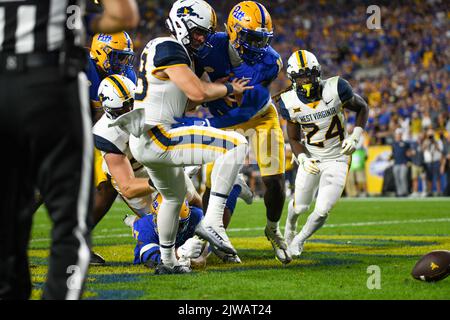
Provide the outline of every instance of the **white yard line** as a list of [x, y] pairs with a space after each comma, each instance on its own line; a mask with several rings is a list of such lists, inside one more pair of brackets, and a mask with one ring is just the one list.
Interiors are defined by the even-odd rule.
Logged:
[[[335, 224], [326, 224], [322, 227], [326, 228], [349, 227], [371, 226], [384, 225], [409, 224], [419, 224], [429, 222], [450, 222], [450, 218], [438, 218], [434, 219], [421, 219], [399, 220], [372, 221], [364, 222], [345, 223]], [[127, 233], [100, 235], [93, 236], [93, 239], [100, 239], [122, 237], [132, 237], [130, 232]], [[227, 232], [257, 231], [265, 230], [261, 226], [256, 228], [233, 228], [227, 229]], [[113, 229], [104, 229], [98, 230], [101, 232], [106, 232], [123, 231], [125, 228], [115, 228]], [[37, 242], [43, 242], [50, 241], [50, 238], [39, 238], [30, 240], [32, 243]]]

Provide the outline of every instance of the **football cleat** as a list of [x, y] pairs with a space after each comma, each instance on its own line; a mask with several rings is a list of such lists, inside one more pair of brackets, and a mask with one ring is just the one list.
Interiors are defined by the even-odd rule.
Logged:
[[197, 226], [195, 230], [195, 234], [201, 238], [209, 242], [213, 246], [217, 247], [220, 250], [228, 254], [236, 255], [237, 252], [230, 242], [223, 226], [216, 227], [205, 225], [203, 219]]
[[239, 195], [239, 197], [245, 201], [248, 205], [252, 204], [254, 198], [254, 194], [250, 188], [246, 183], [243, 177], [243, 174], [239, 174], [237, 178], [236, 183], [237, 184], [240, 186], [241, 186], [241, 191]]
[[104, 265], [106, 262], [104, 258], [99, 254], [92, 251], [91, 254], [90, 261], [90, 265], [98, 266], [99, 265]]
[[213, 246], [211, 246], [211, 248], [214, 254], [220, 258], [223, 262], [228, 263], [242, 263], [241, 260], [238, 255], [234, 255], [225, 253], [222, 251], [218, 249]]
[[299, 257], [303, 251], [304, 243], [300, 242], [298, 237], [295, 237], [290, 244], [289, 243], [288, 249], [292, 257]]
[[276, 259], [282, 263], [287, 264], [291, 262], [292, 258], [287, 248], [287, 245], [279, 229], [273, 230], [269, 228], [266, 226], [265, 230], [265, 234], [267, 238], [270, 242], [275, 252]]
[[168, 266], [163, 264], [158, 264], [155, 269], [155, 275], [177, 274], [182, 274], [191, 273], [192, 269], [191, 268], [187, 266], [177, 265], [173, 267]]

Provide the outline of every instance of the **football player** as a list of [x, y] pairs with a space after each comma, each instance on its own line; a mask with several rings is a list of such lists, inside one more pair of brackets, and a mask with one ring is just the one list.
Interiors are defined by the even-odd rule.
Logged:
[[247, 141], [242, 135], [213, 128], [197, 126], [171, 128], [175, 122], [174, 117], [181, 117], [189, 106], [235, 94], [240, 94], [253, 87], [247, 86], [248, 80], [238, 79], [225, 83], [211, 83], [200, 80], [193, 71], [192, 56], [204, 45], [209, 34], [215, 31], [216, 23], [216, 14], [209, 4], [201, 0], [179, 0], [174, 3], [170, 11], [167, 24], [173, 36], [156, 38], [148, 43], [142, 53], [138, 81], [135, 105], [136, 109], [118, 118], [114, 123], [132, 133], [130, 137], [130, 146], [133, 156], [145, 166], [155, 187], [161, 194], [163, 199], [157, 219], [162, 263], [156, 269], [156, 273], [183, 273], [191, 271], [179, 265], [175, 253], [176, 228], [178, 217], [186, 192], [186, 188], [182, 166], [203, 164], [215, 161], [212, 176], [211, 195], [206, 216], [196, 227], [196, 234], [200, 236], [221, 250], [229, 254], [237, 254], [228, 237], [222, 224], [223, 211], [228, 197], [247, 153]]
[[[125, 76], [115, 75], [110, 75], [100, 83], [98, 94], [104, 113], [93, 129], [95, 146], [101, 151], [103, 158], [103, 171], [109, 176], [114, 187], [130, 208], [137, 216], [143, 217], [151, 213], [151, 193], [155, 191], [144, 167], [133, 158], [128, 145], [130, 134], [116, 126], [109, 126], [117, 117], [132, 110], [134, 105], [135, 84]], [[251, 192], [243, 179], [239, 177], [231, 192], [226, 204], [226, 210], [233, 212], [238, 198], [241, 194], [246, 201], [252, 200], [248, 197]], [[195, 174], [198, 168], [193, 167], [186, 170], [186, 181], [187, 193], [186, 198], [190, 206], [202, 207], [202, 201], [190, 179], [190, 174]], [[222, 260], [229, 262], [239, 262], [240, 260], [237, 256], [219, 255]]]
[[[270, 46], [273, 35], [273, 28], [271, 16], [265, 7], [256, 1], [243, 1], [234, 6], [229, 15], [226, 27], [226, 32], [212, 34], [208, 39], [208, 44], [194, 57], [197, 75], [206, 73], [211, 81], [220, 81], [225, 77], [250, 79], [249, 85], [255, 86], [253, 90], [247, 91], [242, 95], [234, 95], [234, 101], [228, 98], [205, 103], [214, 117], [206, 119], [187, 117], [177, 119], [180, 124], [186, 125], [201, 124], [239, 132], [250, 138], [252, 149], [256, 156], [257, 161], [266, 190], [264, 196], [267, 220], [265, 234], [272, 245], [277, 259], [285, 264], [292, 260], [287, 249], [287, 245], [279, 228], [279, 224], [285, 199], [285, 184], [284, 180], [285, 166], [285, 158], [284, 139], [276, 109], [271, 100], [269, 87], [272, 81], [276, 79], [282, 67], [282, 61], [279, 54]], [[203, 199], [205, 204], [209, 195], [211, 164], [207, 168], [207, 188]], [[231, 217], [225, 217], [227, 221]]]
[[[354, 93], [349, 83], [341, 77], [337, 76], [321, 80], [321, 67], [316, 57], [310, 51], [300, 50], [293, 53], [288, 61], [287, 74], [292, 83], [292, 89], [282, 94], [279, 104], [282, 115], [288, 122], [287, 127], [287, 133], [292, 150], [299, 164], [295, 185], [295, 192], [294, 199], [289, 202], [288, 213], [285, 230], [285, 237], [289, 245], [289, 250], [293, 256], [299, 256], [302, 252], [305, 241], [324, 224], [330, 211], [340, 197], [344, 188], [352, 154], [355, 150], [367, 122], [369, 110], [367, 104], [358, 94]], [[296, 235], [296, 226], [299, 215], [307, 211], [318, 188], [315, 207], [300, 232]], [[356, 122], [351, 136], [346, 131], [346, 120], [344, 114], [344, 109], [356, 112]], [[301, 139], [304, 132], [304, 141]]]
[[[144, 264], [149, 267], [153, 268], [162, 263], [157, 221], [157, 217], [163, 200], [162, 196], [158, 193], [153, 202], [151, 208], [151, 214], [144, 215], [140, 218], [135, 216], [126, 216], [124, 220], [125, 224], [132, 228], [132, 233], [137, 242], [134, 251], [134, 264]], [[190, 204], [185, 200], [179, 213], [179, 219], [175, 242], [176, 254], [179, 264], [187, 267], [191, 267], [191, 260], [199, 257], [206, 243], [194, 235], [195, 229], [203, 217], [203, 212], [201, 208]]]
[[[93, 117], [93, 122], [96, 123], [103, 113], [98, 95], [98, 91], [101, 81], [110, 75], [116, 74], [124, 76], [136, 83], [136, 75], [133, 69], [134, 52], [132, 40], [128, 34], [124, 31], [112, 34], [105, 34], [101, 33], [93, 36], [92, 42], [89, 54], [87, 74], [90, 85], [89, 92]], [[93, 213], [93, 226], [95, 227], [111, 207], [118, 194], [102, 170], [102, 164], [103, 160], [99, 150], [95, 147], [94, 152], [94, 181], [96, 188]], [[98, 253], [91, 253], [91, 264], [103, 264], [105, 261]]]

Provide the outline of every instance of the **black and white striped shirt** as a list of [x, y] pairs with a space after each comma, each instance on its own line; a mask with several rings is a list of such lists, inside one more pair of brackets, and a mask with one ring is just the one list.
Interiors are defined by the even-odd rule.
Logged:
[[82, 20], [85, 7], [85, 0], [0, 0], [0, 52], [20, 54], [32, 53], [36, 52], [40, 53], [54, 51], [60, 49], [64, 43], [80, 46], [84, 43], [84, 30], [82, 24]]

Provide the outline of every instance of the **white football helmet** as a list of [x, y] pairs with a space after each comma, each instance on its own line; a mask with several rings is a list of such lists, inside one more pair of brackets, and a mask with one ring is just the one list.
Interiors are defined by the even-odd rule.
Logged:
[[107, 77], [99, 84], [98, 95], [103, 108], [108, 118], [115, 119], [121, 115], [130, 111], [133, 109], [136, 86], [130, 79], [121, 75], [111, 75]]
[[194, 49], [190, 47], [191, 41], [191, 32], [195, 30], [206, 35], [214, 33], [217, 25], [217, 19], [215, 11], [206, 1], [200, 0], [177, 0], [173, 5], [170, 11], [168, 19], [166, 20], [166, 24], [170, 31], [176, 38], [179, 41], [188, 49], [192, 51], [197, 51], [200, 49]]
[[[303, 96], [308, 99], [314, 98], [317, 94], [321, 78], [321, 67], [317, 59], [314, 54], [306, 50], [300, 50], [293, 53], [288, 60], [287, 73], [288, 78], [292, 81], [293, 85], [297, 92]], [[305, 77], [310, 79], [309, 83], [305, 83], [300, 86], [297, 85], [296, 79]]]

